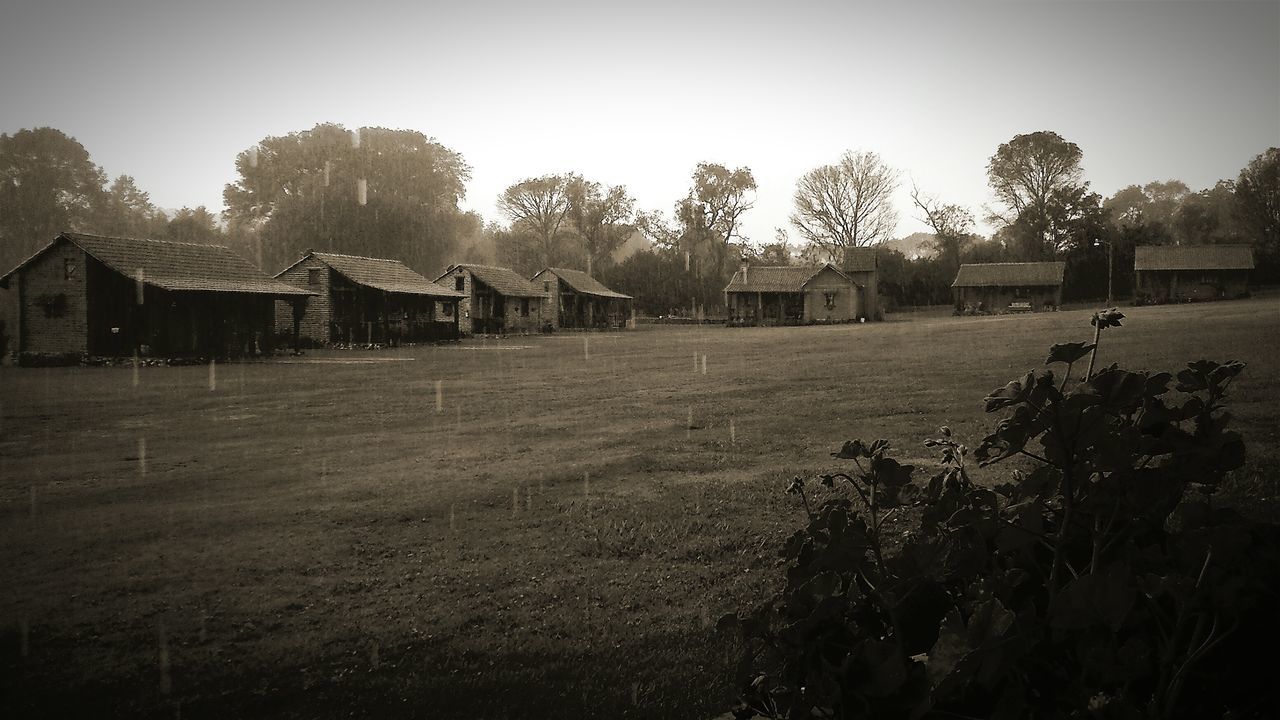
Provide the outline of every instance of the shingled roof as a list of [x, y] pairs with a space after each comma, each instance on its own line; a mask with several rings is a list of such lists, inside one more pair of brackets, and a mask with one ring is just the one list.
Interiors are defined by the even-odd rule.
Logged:
[[60, 242], [70, 242], [117, 273], [163, 290], [248, 293], [277, 296], [314, 295], [311, 291], [295, 287], [269, 277], [248, 261], [224, 246], [208, 245], [159, 240], [102, 236], [64, 232], [43, 249], [0, 278], [0, 286], [7, 287], [9, 278]]
[[805, 285], [814, 277], [825, 269], [829, 268], [851, 282], [847, 275], [830, 263], [820, 266], [752, 266], [735, 272], [724, 292], [802, 292]]
[[1026, 262], [1022, 263], [1000, 263], [962, 264], [951, 287], [1001, 287], [1056, 286], [1062, 284], [1065, 270], [1065, 262]]
[[463, 298], [466, 294], [440, 285], [415, 272], [398, 260], [375, 258], [333, 253], [309, 252], [298, 262], [276, 275], [279, 277], [310, 257], [316, 258], [354, 283], [385, 292], [438, 297]]
[[631, 299], [631, 296], [613, 291], [583, 271], [548, 267], [534, 276], [534, 280], [549, 272], [557, 276], [564, 284], [577, 293], [605, 298], [626, 299]]
[[441, 279], [457, 268], [464, 268], [471, 272], [473, 277], [502, 295], [513, 297], [546, 297], [545, 293], [513, 270], [501, 267], [471, 264], [460, 264], [451, 266], [448, 272], [436, 279]]
[[1254, 268], [1254, 260], [1251, 246], [1238, 244], [1175, 246], [1140, 246], [1135, 248], [1135, 270], [1143, 271], [1192, 270], [1249, 270]]
[[845, 249], [845, 272], [862, 272], [873, 271], [877, 269], [877, 247], [853, 247]]

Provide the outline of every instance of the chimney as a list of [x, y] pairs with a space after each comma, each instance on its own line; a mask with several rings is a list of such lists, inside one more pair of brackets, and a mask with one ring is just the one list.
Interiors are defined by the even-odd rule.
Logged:
[[741, 265], [742, 280], [743, 284], [747, 282], [748, 267], [749, 267], [748, 263], [744, 262]]

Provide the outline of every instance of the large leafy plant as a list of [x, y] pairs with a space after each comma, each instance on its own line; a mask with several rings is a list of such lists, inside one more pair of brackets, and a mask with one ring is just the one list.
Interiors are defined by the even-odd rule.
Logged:
[[[788, 489], [802, 499], [808, 522], [783, 547], [788, 576], [778, 598], [744, 615], [727, 616], [721, 624], [736, 627], [743, 637], [741, 717], [1019, 718], [1094, 717], [1120, 718], [1265, 717], [1271, 710], [1261, 674], [1240, 671], [1236, 663], [1253, 635], [1275, 627], [1267, 603], [1279, 576], [1275, 527], [1253, 524], [1231, 509], [1213, 507], [1213, 492], [1227, 473], [1243, 465], [1246, 450], [1240, 435], [1228, 429], [1227, 391], [1244, 364], [1195, 361], [1177, 374], [1134, 372], [1111, 366], [1094, 371], [1102, 331], [1119, 326], [1123, 315], [1112, 308], [1093, 315], [1094, 342], [1053, 345], [1046, 363], [1066, 370], [1036, 369], [985, 397], [986, 411], [1002, 417], [972, 453], [946, 428], [924, 444], [940, 453], [940, 468], [925, 482], [914, 481], [914, 468], [890, 458], [888, 442], [847, 441], [834, 457], [850, 462], [850, 471], [821, 476], [821, 492], [797, 477]], [[968, 471], [974, 461], [986, 465], [1020, 459], [1011, 481], [992, 488], [973, 483]], [[903, 541], [885, 529], [893, 513], [908, 513], [917, 524]], [[1083, 377], [1071, 372], [1088, 357]]]

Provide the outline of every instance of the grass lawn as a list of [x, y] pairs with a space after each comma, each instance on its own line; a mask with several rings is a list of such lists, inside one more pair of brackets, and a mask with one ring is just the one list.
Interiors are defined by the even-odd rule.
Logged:
[[[926, 317], [857, 326], [757, 329], [650, 327], [635, 332], [484, 340], [383, 352], [308, 353], [304, 358], [206, 367], [0, 369], [0, 717], [711, 717], [729, 707], [735, 649], [712, 629], [716, 618], [764, 599], [780, 585], [777, 548], [803, 517], [784, 489], [790, 476], [833, 468], [829, 453], [847, 438], [889, 438], [901, 458], [927, 458], [919, 442], [945, 423], [974, 446], [993, 423], [981, 410], [982, 396], [1043, 362], [1050, 343], [1091, 339], [1087, 311], [977, 318]], [[1175, 372], [1192, 359], [1243, 359], [1249, 366], [1233, 387], [1233, 413], [1251, 454], [1236, 483], [1257, 509], [1280, 487], [1280, 300], [1269, 299], [1126, 309], [1125, 327], [1105, 333], [1100, 363]]]

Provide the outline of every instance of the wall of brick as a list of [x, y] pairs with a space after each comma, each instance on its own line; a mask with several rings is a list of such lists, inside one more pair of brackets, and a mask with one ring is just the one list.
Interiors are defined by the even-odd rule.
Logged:
[[[88, 298], [84, 252], [69, 241], [63, 240], [23, 269], [16, 280], [19, 285], [19, 311], [22, 337], [15, 346], [25, 352], [46, 353], [86, 353], [88, 343]], [[19, 334], [18, 327], [6, 331], [16, 338]]]
[[561, 298], [560, 279], [554, 274], [545, 270], [532, 280], [535, 287], [545, 289], [548, 298], [542, 302], [543, 320], [556, 330], [561, 328], [560, 308]]
[[[329, 342], [330, 338], [330, 325], [332, 314], [330, 289], [332, 285], [332, 271], [326, 264], [315, 258], [308, 258], [281, 275], [278, 279], [290, 285], [320, 293], [307, 299], [305, 312], [299, 327], [301, 337], [319, 343]], [[291, 301], [277, 300], [275, 304], [275, 326], [277, 332], [291, 337], [293, 330], [293, 309]], [[318, 270], [316, 282], [310, 282], [311, 270]]]
[[467, 293], [466, 297], [459, 300], [458, 305], [459, 318], [458, 323], [460, 333], [464, 335], [472, 334], [471, 312], [472, 308], [472, 279], [471, 274], [467, 269], [459, 267], [452, 270], [438, 281], [438, 284], [450, 289], [458, 289], [456, 285], [456, 278], [462, 278], [464, 283], [460, 291]]

